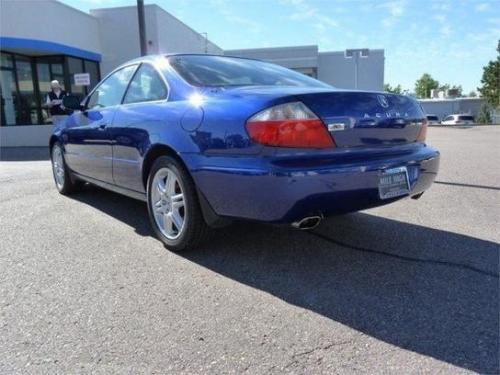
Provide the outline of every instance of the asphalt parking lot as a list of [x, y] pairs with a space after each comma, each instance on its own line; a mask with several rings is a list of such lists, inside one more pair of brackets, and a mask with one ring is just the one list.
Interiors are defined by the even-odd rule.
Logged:
[[312, 233], [249, 223], [238, 223], [215, 232], [210, 241], [200, 250], [180, 255], [169, 252], [152, 236], [144, 204], [91, 186], [70, 198], [59, 195], [54, 188], [49, 162], [21, 153], [0, 164], [0, 373], [283, 373], [416, 373], [499, 372], [499, 311], [500, 127], [461, 128], [429, 128], [428, 140], [442, 152], [441, 170], [435, 185], [419, 201], [403, 200], [391, 205], [327, 220]]

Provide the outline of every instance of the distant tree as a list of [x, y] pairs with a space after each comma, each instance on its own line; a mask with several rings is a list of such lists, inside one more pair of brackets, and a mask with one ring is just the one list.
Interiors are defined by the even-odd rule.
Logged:
[[476, 122], [482, 124], [487, 124], [492, 122], [491, 120], [490, 109], [489, 105], [485, 104], [484, 103], [481, 107], [476, 119]]
[[441, 91], [446, 91], [450, 89], [450, 85], [448, 84], [443, 84], [445, 85], [441, 85], [438, 89]]
[[470, 97], [477, 97], [477, 93], [475, 91], [471, 91], [468, 95]]
[[397, 86], [393, 87], [388, 83], [387, 83], [385, 84], [384, 85], [384, 91], [391, 93], [400, 94], [403, 92], [401, 85], [398, 84]]
[[416, 81], [415, 86], [415, 92], [418, 98], [429, 98], [431, 90], [440, 88], [439, 87], [439, 82], [433, 79], [430, 74], [426, 73], [424, 73], [421, 78]]
[[500, 108], [500, 40], [498, 41], [497, 50], [498, 53], [496, 61], [490, 61], [483, 69], [483, 75], [481, 80], [482, 86], [477, 90], [480, 92], [481, 96], [485, 98], [488, 104], [495, 108]]

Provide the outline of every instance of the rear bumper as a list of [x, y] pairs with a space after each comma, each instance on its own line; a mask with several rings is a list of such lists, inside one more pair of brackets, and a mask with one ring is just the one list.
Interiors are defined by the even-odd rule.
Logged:
[[407, 167], [411, 189], [410, 196], [421, 193], [430, 187], [437, 174], [439, 166], [439, 152], [427, 146], [421, 145], [392, 155], [364, 157], [363, 161], [346, 157], [334, 159], [303, 156], [299, 158], [290, 159], [274, 157], [268, 158], [236, 158], [206, 157], [201, 160], [192, 160], [187, 164], [192, 164], [191, 172], [198, 187], [218, 215], [270, 222], [290, 222], [311, 215], [323, 214], [325, 216], [355, 211], [386, 204], [405, 197], [404, 196], [388, 200], [380, 200], [378, 190], [379, 173], [385, 169], [403, 166]]

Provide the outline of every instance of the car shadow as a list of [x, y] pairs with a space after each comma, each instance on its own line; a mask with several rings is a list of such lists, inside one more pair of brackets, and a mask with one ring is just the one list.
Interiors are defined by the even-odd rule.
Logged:
[[110, 216], [120, 220], [134, 229], [136, 233], [142, 236], [155, 236], [149, 222], [147, 208], [145, 203], [101, 188], [90, 184], [85, 184], [81, 191], [76, 192], [69, 196], [70, 198], [93, 207], [101, 211]]
[[[235, 223], [228, 228], [216, 230], [210, 240], [198, 250], [180, 254], [185, 258], [233, 280], [263, 291], [291, 304], [304, 308], [390, 344], [464, 368], [482, 373], [498, 373], [499, 369], [499, 244], [447, 231], [392, 220], [362, 212], [328, 219], [313, 232], [304, 232], [247, 222]], [[143, 203], [92, 187], [85, 192], [72, 196], [78, 201], [88, 204], [133, 227], [137, 233], [146, 236], [153, 236], [147, 218], [147, 206]]]

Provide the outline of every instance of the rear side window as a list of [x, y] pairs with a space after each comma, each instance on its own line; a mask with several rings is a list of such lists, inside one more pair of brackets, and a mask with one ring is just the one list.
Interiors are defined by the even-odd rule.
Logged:
[[136, 69], [137, 65], [132, 65], [123, 68], [115, 72], [104, 80], [95, 90], [90, 97], [87, 103], [87, 107], [91, 109], [96, 108], [107, 107], [121, 104], [122, 99], [128, 84], [133, 74]]
[[459, 120], [466, 121], [474, 121], [474, 120], [473, 116], [459, 116]]
[[162, 100], [167, 98], [168, 91], [162, 79], [154, 68], [148, 64], [142, 64], [134, 76], [131, 82], [124, 99], [124, 104], [129, 103], [146, 102], [151, 101]]
[[450, 121], [454, 119], [453, 116], [448, 116], [443, 120], [446, 121]]
[[436, 116], [427, 116], [427, 119], [431, 121], [438, 121], [438, 117]]

